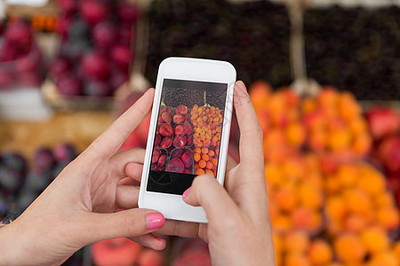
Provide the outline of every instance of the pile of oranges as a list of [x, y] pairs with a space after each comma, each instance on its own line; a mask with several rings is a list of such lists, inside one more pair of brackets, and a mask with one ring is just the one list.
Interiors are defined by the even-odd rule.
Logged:
[[196, 174], [198, 175], [208, 173], [216, 175], [216, 170], [218, 159], [219, 148], [221, 136], [223, 117], [223, 112], [218, 107], [212, 106], [198, 106], [196, 103], [190, 111], [190, 119], [193, 126], [194, 133], [193, 138], [193, 142], [195, 146], [195, 150], [194, 157]]
[[265, 174], [270, 200], [270, 217], [274, 230], [278, 232], [284, 233], [294, 229], [303, 231], [313, 236], [321, 230], [323, 221], [322, 210], [324, 201], [323, 192], [323, 181], [319, 167], [317, 157], [312, 154], [308, 154], [300, 157], [300, 155], [291, 157], [282, 162], [271, 162], [265, 165]]
[[210, 148], [205, 147], [199, 148], [200, 147], [196, 148], [195, 149], [194, 155], [195, 167], [196, 175], [201, 175], [207, 173], [211, 174], [215, 176], [216, 176], [216, 171], [218, 160], [218, 156], [219, 150], [218, 148], [214, 150]]
[[301, 99], [291, 88], [284, 88], [275, 92], [264, 82], [256, 82], [250, 89], [250, 95], [264, 134], [265, 176], [270, 199], [270, 216], [273, 230], [274, 242], [277, 264], [281, 266], [325, 265], [336, 266], [358, 265], [375, 266], [392, 266], [400, 265], [400, 242], [397, 242], [400, 220], [399, 209], [389, 189], [384, 175], [366, 161], [371, 144], [371, 139], [366, 122], [362, 115], [361, 108], [352, 95], [347, 92], [340, 92], [330, 87], [323, 88], [317, 96]]
[[361, 109], [353, 95], [347, 92], [340, 92], [331, 87], [323, 87], [316, 97], [301, 98], [291, 89], [286, 87], [274, 92], [267, 83], [260, 81], [253, 84], [250, 90], [250, 95], [264, 134], [264, 143], [265, 159], [270, 160], [278, 160], [284, 158], [298, 149], [307, 149], [322, 154], [326, 153], [349, 156], [349, 154], [357, 158], [361, 158], [368, 154], [372, 143], [372, 138], [369, 133], [367, 123], [362, 114]]

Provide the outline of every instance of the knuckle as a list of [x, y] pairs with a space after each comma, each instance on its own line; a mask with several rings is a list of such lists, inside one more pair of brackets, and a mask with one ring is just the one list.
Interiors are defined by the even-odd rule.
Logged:
[[119, 233], [122, 236], [132, 236], [136, 234], [137, 234], [138, 226], [139, 224], [138, 219], [133, 219], [129, 216], [125, 216], [120, 218]]

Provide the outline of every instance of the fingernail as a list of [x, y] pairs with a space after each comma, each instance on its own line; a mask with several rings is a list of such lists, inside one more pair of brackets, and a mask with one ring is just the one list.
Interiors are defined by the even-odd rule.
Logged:
[[160, 213], [151, 213], [146, 216], [146, 225], [148, 230], [152, 230], [160, 228], [165, 224], [165, 220], [164, 216]]
[[247, 91], [247, 89], [245, 85], [242, 81], [238, 81], [237, 83], [238, 87], [242, 90]]
[[182, 195], [183, 198], [186, 198], [189, 193], [189, 192], [191, 188], [190, 186], [187, 190], [186, 189]]

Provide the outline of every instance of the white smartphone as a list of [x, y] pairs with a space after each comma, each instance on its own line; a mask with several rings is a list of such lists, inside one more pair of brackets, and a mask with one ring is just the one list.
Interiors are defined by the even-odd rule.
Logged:
[[191, 186], [192, 182], [197, 175], [208, 173], [213, 174], [222, 185], [224, 181], [233, 102], [233, 91], [236, 78], [236, 70], [230, 63], [223, 61], [201, 59], [172, 57], [164, 60], [159, 67], [155, 90], [155, 95], [140, 188], [139, 207], [152, 209], [160, 211], [168, 219], [207, 223], [207, 219], [203, 207], [194, 207], [185, 203], [182, 198], [183, 192]]

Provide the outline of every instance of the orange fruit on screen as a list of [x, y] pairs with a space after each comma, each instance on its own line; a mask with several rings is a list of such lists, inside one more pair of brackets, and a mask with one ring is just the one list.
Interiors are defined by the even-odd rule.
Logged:
[[196, 162], [198, 162], [201, 158], [201, 157], [200, 153], [195, 152], [193, 156], [194, 156], [195, 163]]
[[203, 169], [199, 168], [196, 170], [196, 175], [201, 175], [205, 174], [205, 171]]
[[199, 167], [201, 168], [205, 168], [206, 166], [206, 162], [204, 160], [200, 160], [198, 163]]

